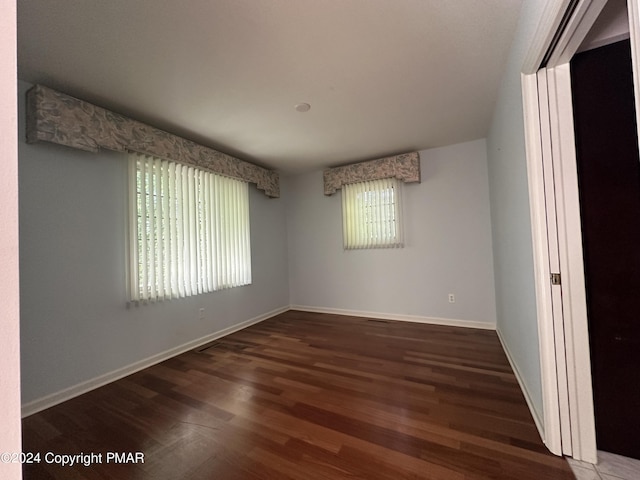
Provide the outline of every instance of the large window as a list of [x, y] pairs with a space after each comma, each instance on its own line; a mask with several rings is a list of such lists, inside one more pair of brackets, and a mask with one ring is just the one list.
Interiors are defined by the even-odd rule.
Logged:
[[130, 154], [130, 201], [130, 273], [129, 280], [131, 301], [158, 300], [183, 297], [251, 283], [251, 270], [248, 189], [248, 183], [187, 166], [143, 155]]
[[342, 191], [343, 229], [344, 249], [395, 247], [402, 247], [403, 243], [400, 202], [400, 182], [394, 177], [380, 180], [368, 181], [344, 185]]

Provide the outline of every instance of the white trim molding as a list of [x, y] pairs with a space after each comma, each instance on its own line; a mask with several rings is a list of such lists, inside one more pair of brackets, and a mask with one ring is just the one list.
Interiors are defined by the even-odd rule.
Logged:
[[543, 16], [538, 25], [526, 57], [523, 63], [522, 73], [526, 75], [534, 74], [538, 71], [546, 53], [553, 40], [555, 35], [559, 28], [564, 14], [572, 0], [547, 0]]
[[640, 143], [640, 94], [636, 93], [640, 91], [640, 0], [627, 0], [627, 4], [629, 24], [632, 64], [635, 96], [634, 94], [635, 102], [636, 123], [638, 131], [638, 139]]
[[503, 340], [500, 330], [498, 328], [496, 332], [500, 342], [522, 392], [533, 419], [541, 438], [545, 438], [544, 422], [535, 408], [530, 394], [525, 383], [524, 382], [516, 363], [513, 359], [512, 355], [506, 344]]
[[218, 339], [268, 319], [289, 310], [289, 306], [285, 306], [257, 316], [227, 328], [215, 332], [188, 342], [126, 366], [80, 383], [22, 405], [22, 414], [23, 418], [73, 398], [147, 368]]
[[[2, 299], [0, 303], [0, 358], [2, 362], [0, 378], [0, 452], [21, 452], [20, 395], [20, 322], [19, 211], [18, 158], [18, 131], [17, 120], [18, 116], [17, 97], [16, 0], [0, 1], [0, 221], [2, 225], [0, 232], [0, 269], [2, 273], [0, 280]], [[4, 480], [22, 480], [22, 469], [20, 463], [1, 463], [0, 468]]]
[[579, 0], [577, 4], [566, 24], [563, 31], [554, 47], [553, 51], [550, 55], [546, 66], [553, 67], [564, 64], [569, 62], [576, 53], [594, 24], [608, 0]]
[[473, 328], [488, 330], [496, 330], [496, 322], [489, 322], [465, 320], [445, 318], [432, 317], [387, 313], [365, 311], [301, 305], [291, 305], [289, 309], [294, 310], [316, 313], [321, 313], [370, 318], [376, 319], [400, 321], [437, 325]]
[[24, 418], [93, 390], [176, 356], [248, 327], [266, 320], [282, 313], [293, 310], [353, 316], [451, 326], [495, 330], [495, 323], [407, 315], [389, 314], [351, 310], [295, 305], [287, 305], [252, 318], [232, 326], [193, 340], [123, 367], [88, 380], [22, 405], [22, 417]]

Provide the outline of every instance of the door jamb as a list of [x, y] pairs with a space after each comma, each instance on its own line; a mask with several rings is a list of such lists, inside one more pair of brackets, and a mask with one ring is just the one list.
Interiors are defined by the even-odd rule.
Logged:
[[640, 0], [627, 0], [627, 6], [629, 22], [632, 65], [633, 75], [636, 121], [638, 132], [638, 140], [640, 145], [640, 94], [637, 92], [640, 92]]
[[[577, 180], [571, 99], [570, 69], [567, 64], [604, 6], [607, 0], [581, 0], [562, 34], [548, 65], [546, 76], [550, 82], [551, 94], [548, 106], [552, 133], [546, 139], [541, 131], [540, 84], [536, 74], [570, 2], [566, 0], [549, 8], [536, 33], [522, 71], [522, 83], [527, 161], [531, 214], [543, 401], [544, 442], [555, 455], [570, 454], [575, 458], [596, 464], [597, 456], [586, 307]], [[550, 232], [547, 223], [543, 161], [544, 150], [550, 148], [551, 135], [555, 143], [553, 150], [553, 172], [556, 182], [555, 208], [558, 215], [557, 234]], [[639, 92], [640, 76], [638, 57], [640, 50], [640, 0], [628, 0], [635, 91]], [[562, 308], [554, 312], [552, 289], [550, 283], [549, 248], [555, 241], [559, 250], [562, 273]], [[566, 362], [565, 379], [559, 370], [563, 364], [557, 360], [561, 354]], [[568, 401], [570, 414], [567, 418], [560, 406]], [[636, 95], [636, 115], [640, 114], [640, 95]], [[563, 339], [553, 328], [562, 323]], [[559, 381], [566, 381], [566, 385], [558, 385]]]
[[544, 178], [542, 160], [542, 145], [538, 91], [538, 80], [536, 74], [522, 75], [523, 104], [525, 131], [525, 140], [531, 216], [534, 272], [536, 291], [536, 301], [538, 324], [543, 410], [543, 430], [541, 434], [545, 443], [551, 452], [557, 455], [562, 455], [562, 448], [555, 348], [555, 336], [553, 328], [553, 313], [550, 278], [549, 255], [547, 242], [548, 236], [546, 216]]

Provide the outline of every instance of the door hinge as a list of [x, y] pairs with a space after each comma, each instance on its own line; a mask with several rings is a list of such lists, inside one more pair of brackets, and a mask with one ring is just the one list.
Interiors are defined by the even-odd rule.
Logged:
[[551, 279], [551, 284], [554, 285], [561, 285], [561, 274], [559, 273], [553, 273], [550, 275]]

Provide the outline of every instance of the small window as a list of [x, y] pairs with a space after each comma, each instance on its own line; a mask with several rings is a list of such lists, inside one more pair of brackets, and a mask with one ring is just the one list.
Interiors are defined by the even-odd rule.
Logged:
[[368, 181], [344, 185], [342, 190], [343, 229], [344, 249], [351, 249], [397, 247], [402, 247], [403, 243], [400, 202], [401, 202], [400, 187], [401, 183], [394, 178]]
[[251, 284], [251, 270], [248, 183], [208, 172], [196, 168], [143, 155], [130, 154], [129, 280], [130, 296], [132, 301], [178, 298], [244, 285]]

